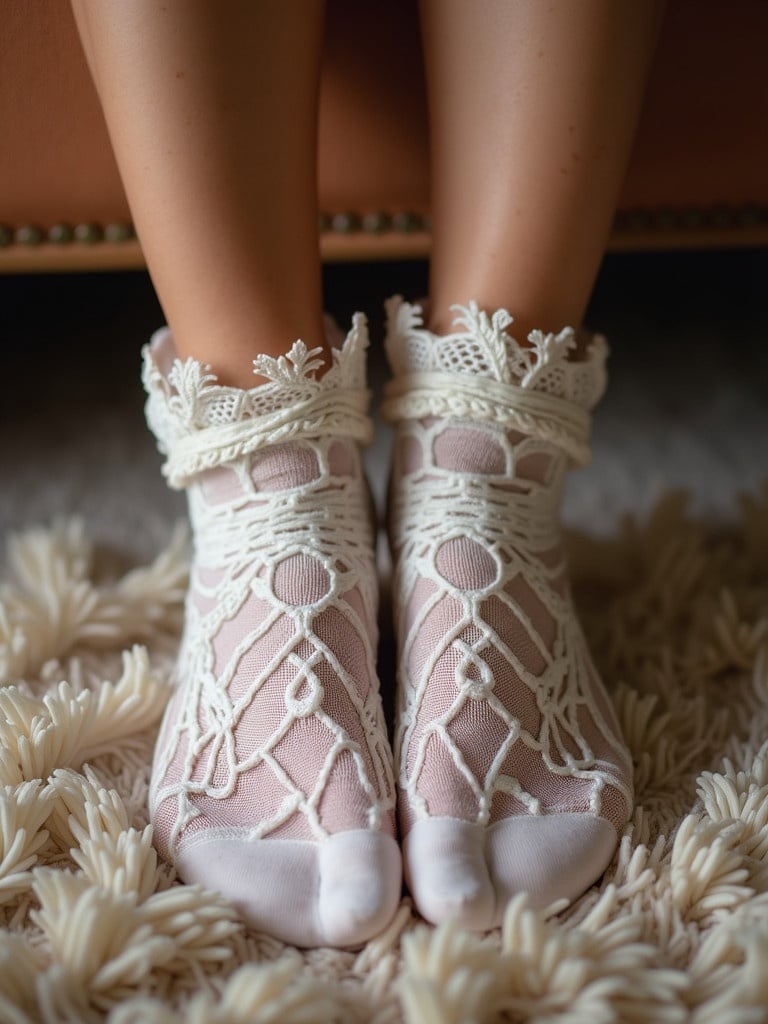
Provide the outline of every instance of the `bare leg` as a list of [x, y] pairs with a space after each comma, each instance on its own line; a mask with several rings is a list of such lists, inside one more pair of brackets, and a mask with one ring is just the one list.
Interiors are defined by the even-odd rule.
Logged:
[[450, 304], [474, 298], [483, 309], [508, 308], [516, 318], [515, 336], [524, 339], [531, 328], [554, 330], [581, 322], [606, 243], [634, 133], [663, 5], [662, 0], [616, 3], [612, 0], [586, 0], [544, 3], [539, 0], [485, 0], [480, 4], [459, 0], [421, 0], [431, 119], [433, 246], [431, 274], [431, 328], [441, 334], [451, 328]]
[[318, 84], [324, 3], [283, 3], [278, 0], [229, 0], [215, 4], [202, 0], [73, 0], [73, 6], [149, 269], [180, 353], [211, 363], [224, 383], [252, 387], [251, 361], [258, 352], [279, 355], [299, 336], [310, 346], [323, 345], [320, 261], [317, 237], [316, 154]]

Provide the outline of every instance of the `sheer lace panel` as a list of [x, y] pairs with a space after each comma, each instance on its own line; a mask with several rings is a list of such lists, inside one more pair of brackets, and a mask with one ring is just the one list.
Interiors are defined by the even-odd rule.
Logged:
[[[501, 313], [489, 318], [472, 306], [461, 311], [456, 334], [438, 339], [422, 328], [417, 309], [396, 302], [390, 308], [389, 355], [402, 384], [394, 384], [386, 411], [398, 422], [390, 515], [396, 570], [397, 631], [400, 639], [399, 700], [396, 755], [399, 771], [401, 829], [406, 834], [417, 820], [445, 816], [489, 826], [510, 816], [582, 812], [605, 817], [619, 832], [631, 812], [631, 771], [615, 715], [594, 668], [573, 609], [559, 524], [563, 475], [577, 448], [558, 432], [570, 422], [563, 402], [582, 408], [595, 402], [603, 386], [604, 343], [598, 343], [585, 363], [571, 363], [572, 336], [535, 336], [533, 350], [521, 349], [503, 329], [510, 323]], [[523, 412], [503, 418], [491, 414], [475, 382], [465, 401], [463, 385], [468, 374], [504, 385]], [[531, 425], [551, 414], [552, 422], [541, 429], [521, 429], [529, 412]], [[452, 398], [467, 415], [446, 414]], [[450, 394], [431, 395], [437, 384]]]
[[[198, 463], [196, 475], [186, 480], [195, 546], [184, 632], [177, 669], [178, 688], [164, 721], [153, 770], [152, 798], [158, 845], [170, 856], [187, 837], [205, 830], [242, 833], [252, 839], [283, 838], [317, 841], [339, 831], [359, 829], [394, 833], [394, 790], [390, 751], [381, 709], [375, 665], [377, 587], [369, 499], [356, 440], [329, 432], [344, 412], [334, 406], [334, 396], [361, 383], [359, 336], [354, 330], [319, 385], [309, 377], [317, 361], [298, 344], [286, 359], [258, 363], [272, 381], [246, 392], [220, 387], [194, 363], [171, 363], [162, 373], [157, 351], [169, 344], [163, 335], [146, 357], [151, 416], [171, 467]], [[297, 440], [279, 440], [287, 433], [279, 402], [329, 417], [315, 424], [316, 437], [305, 420]], [[210, 431], [223, 424], [237, 425], [238, 456], [222, 462], [209, 445]], [[254, 445], [240, 427], [251, 422], [256, 436], [265, 417], [280, 412], [276, 443]], [[182, 461], [177, 450], [192, 433], [200, 442], [199, 450], [187, 447]], [[350, 399], [348, 416], [356, 423], [357, 405]]]
[[[392, 796], [386, 740], [374, 668], [375, 618], [370, 602], [375, 598], [366, 500], [357, 452], [352, 444], [335, 441], [288, 445], [255, 458], [237, 488], [230, 472], [209, 470], [190, 494], [191, 515], [198, 543], [188, 605], [184, 657], [178, 668], [187, 693], [183, 707], [169, 715], [176, 721], [158, 755], [156, 792], [157, 818], [170, 831], [169, 844], [183, 840], [185, 833], [208, 828], [247, 828], [254, 837], [280, 836], [312, 840], [343, 829], [391, 827]], [[331, 497], [336, 521], [331, 537], [325, 537], [312, 520]], [[277, 530], [287, 507], [292, 511], [293, 522]]]

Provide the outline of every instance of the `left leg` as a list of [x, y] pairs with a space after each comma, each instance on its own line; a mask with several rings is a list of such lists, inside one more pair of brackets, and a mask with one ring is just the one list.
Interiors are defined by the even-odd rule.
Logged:
[[[604, 350], [598, 342], [581, 361], [573, 361], [574, 331], [581, 322], [607, 237], [631, 144], [661, 7], [655, 0], [630, 5], [598, 0], [570, 3], [422, 0], [432, 138], [434, 235], [427, 327], [412, 307], [391, 304], [389, 351], [396, 376], [386, 411], [400, 423], [393, 480], [392, 525], [400, 654], [400, 713], [396, 738], [406, 873], [418, 907], [433, 922], [455, 913], [471, 928], [497, 925], [510, 896], [525, 888], [539, 904], [578, 895], [603, 872], [631, 810], [631, 766], [616, 721], [573, 612], [558, 519], [562, 479], [567, 463], [587, 460], [588, 412], [602, 391]], [[474, 301], [454, 322], [451, 304]], [[508, 309], [514, 313], [514, 338], [510, 335]]]
[[300, 945], [349, 945], [364, 941], [385, 926], [396, 910], [401, 890], [400, 852], [395, 837], [391, 757], [375, 675], [376, 587], [373, 528], [358, 444], [369, 434], [365, 385], [366, 326], [359, 315], [323, 378], [312, 348], [322, 348], [328, 367], [333, 331], [324, 331], [316, 211], [316, 120], [324, 3], [235, 0], [72, 0], [147, 260], [171, 329], [157, 334], [145, 357], [149, 420], [165, 455], [168, 481], [188, 494], [194, 549], [175, 687], [156, 747], [150, 786], [150, 809], [156, 846], [185, 880], [217, 889], [236, 905], [252, 927]]

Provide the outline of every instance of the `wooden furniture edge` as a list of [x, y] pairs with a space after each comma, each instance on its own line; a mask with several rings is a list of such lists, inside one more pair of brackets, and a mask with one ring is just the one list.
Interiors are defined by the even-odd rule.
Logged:
[[[719, 206], [708, 209], [622, 211], [618, 215], [607, 246], [609, 252], [757, 247], [768, 247], [768, 209], [752, 206], [734, 208]], [[144, 269], [145, 264], [140, 245], [129, 225], [121, 225], [120, 240], [114, 240], [115, 231], [91, 223], [62, 231], [59, 224], [55, 230], [58, 241], [51, 241], [42, 229], [29, 225], [12, 228], [0, 225], [0, 273], [23, 273]], [[324, 262], [385, 261], [425, 259], [430, 253], [429, 217], [413, 214], [400, 214], [401, 226], [392, 226], [395, 219], [379, 215], [367, 218], [352, 214], [336, 214], [319, 227], [321, 255]]]

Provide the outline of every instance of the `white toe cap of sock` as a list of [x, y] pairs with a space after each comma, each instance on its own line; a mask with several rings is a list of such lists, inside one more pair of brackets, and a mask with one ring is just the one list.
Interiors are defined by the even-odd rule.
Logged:
[[436, 924], [453, 917], [464, 927], [473, 930], [487, 930], [500, 925], [508, 902], [520, 892], [527, 891], [533, 906], [544, 906], [559, 898], [575, 899], [600, 877], [612, 858], [617, 840], [615, 829], [604, 819], [579, 812], [541, 816], [523, 816], [506, 819], [488, 828], [458, 819], [434, 818], [416, 822], [404, 841], [403, 851], [406, 880], [418, 910], [425, 919]]
[[509, 900], [522, 891], [528, 892], [532, 907], [543, 907], [560, 898], [575, 899], [587, 890], [603, 873], [611, 860], [617, 844], [617, 832], [606, 819], [583, 813], [563, 813], [539, 816], [520, 816], [502, 820], [488, 829], [486, 839], [486, 855], [497, 898], [494, 926], [500, 923]]
[[392, 836], [368, 831], [356, 830], [335, 834], [318, 846], [319, 880], [318, 912], [322, 933], [327, 944], [335, 946], [359, 945], [383, 930], [395, 914], [402, 892], [402, 864], [399, 846]]
[[406, 880], [419, 913], [429, 922], [437, 924], [451, 917], [470, 930], [481, 930], [491, 927], [495, 904], [495, 894], [485, 859], [483, 826], [452, 818], [431, 818], [416, 822], [403, 842], [403, 855]]
[[390, 835], [362, 830], [338, 833], [319, 843], [273, 839], [249, 840], [241, 836], [204, 833], [181, 845], [176, 858], [177, 873], [188, 883], [197, 883], [221, 893], [232, 904], [250, 927], [298, 947], [357, 947], [380, 932], [393, 917], [401, 897], [401, 856], [396, 842]]

